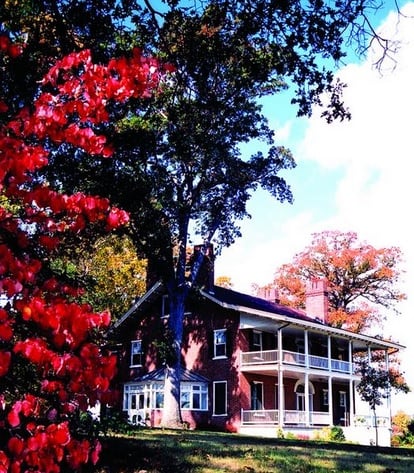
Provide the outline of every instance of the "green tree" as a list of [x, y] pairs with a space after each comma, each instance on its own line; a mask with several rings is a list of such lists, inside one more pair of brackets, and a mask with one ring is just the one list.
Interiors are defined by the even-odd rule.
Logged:
[[[290, 151], [276, 144], [261, 107], [261, 98], [283, 91], [289, 84], [293, 89], [293, 101], [300, 115], [311, 115], [313, 105], [320, 103], [322, 94], [327, 93], [329, 98], [324, 114], [327, 120], [349, 118], [349, 113], [341, 99], [342, 84], [334, 80], [334, 65], [345, 58], [345, 45], [354, 40], [357, 49], [366, 47], [364, 40], [373, 31], [367, 23], [367, 10], [380, 6], [373, 0], [360, 5], [339, 0], [334, 5], [320, 0], [283, 2], [256, 0], [247, 3], [224, 0], [191, 3], [174, 0], [154, 5], [149, 0], [124, 2], [91, 0], [87, 2], [68, 1], [44, 2], [36, 9], [27, 1], [15, 12], [8, 2], [6, 26], [21, 32], [23, 17], [28, 38], [22, 62], [31, 74], [27, 73], [28, 90], [36, 90], [35, 74], [30, 60], [59, 53], [64, 48], [91, 47], [95, 54], [105, 54], [105, 49], [120, 51], [125, 43], [146, 48], [174, 65], [175, 72], [147, 106], [142, 100], [130, 101], [127, 106], [112, 106], [111, 123], [102, 130], [112, 141], [115, 153], [111, 160], [92, 157], [78, 150], [68, 161], [68, 146], [60, 146], [53, 150], [48, 179], [66, 190], [83, 190], [110, 197], [111, 201], [131, 213], [129, 231], [136, 248], [148, 256], [150, 270], [155, 270], [164, 281], [170, 296], [170, 330], [173, 335], [176, 362], [170, 367], [165, 397], [165, 425], [176, 425], [180, 422], [179, 400], [180, 353], [185, 302], [190, 288], [194, 285], [203, 254], [213, 240], [218, 248], [231, 245], [241, 233], [237, 222], [249, 216], [245, 206], [254, 191], [260, 186], [280, 201], [292, 202], [292, 194], [280, 171], [294, 168], [295, 164]], [[186, 268], [190, 229], [205, 244], [188, 278]], [[39, 36], [32, 20], [46, 19], [40, 23], [48, 32], [45, 52], [35, 43]], [[240, 144], [255, 142], [259, 151], [247, 157], [242, 154]], [[13, 87], [12, 77], [3, 87]]]
[[52, 266], [55, 272], [65, 275], [68, 279], [82, 283], [85, 288], [84, 300], [89, 303], [97, 310], [110, 310], [114, 321], [126, 312], [134, 300], [144, 294], [146, 289], [146, 260], [138, 256], [134, 245], [127, 235], [110, 234], [99, 238], [91, 245], [86, 246], [69, 247], [65, 254], [61, 254], [53, 261]]
[[352, 331], [360, 332], [381, 324], [385, 316], [380, 312], [380, 308], [393, 309], [397, 312], [397, 304], [406, 297], [397, 287], [402, 271], [401, 267], [402, 257], [400, 249], [396, 247], [378, 248], [360, 240], [355, 232], [325, 231], [313, 234], [311, 244], [294, 256], [292, 263], [285, 264], [277, 269], [272, 286], [277, 286], [282, 303], [299, 308], [305, 308], [305, 295], [307, 282], [314, 278], [322, 278], [327, 280], [329, 304], [328, 322], [334, 326], [346, 328]]
[[388, 399], [392, 391], [406, 393], [410, 392], [409, 386], [405, 383], [400, 374], [390, 370], [374, 366], [363, 359], [359, 364], [357, 372], [361, 377], [361, 381], [357, 384], [356, 388], [362, 400], [368, 403], [374, 415], [374, 421], [376, 436], [376, 445], [378, 445], [377, 407], [382, 405], [384, 399]]

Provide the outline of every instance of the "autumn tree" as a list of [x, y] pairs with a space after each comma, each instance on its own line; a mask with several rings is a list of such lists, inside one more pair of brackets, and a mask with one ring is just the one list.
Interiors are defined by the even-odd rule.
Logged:
[[[48, 51], [61, 47], [74, 48], [89, 41], [88, 35], [98, 25], [93, 20], [93, 5], [102, 21], [100, 41], [92, 43], [95, 54], [105, 54], [103, 48], [120, 49], [126, 40], [157, 53], [175, 66], [175, 72], [160, 92], [146, 106], [138, 99], [115, 109], [112, 124], [103, 130], [115, 148], [114, 159], [107, 160], [87, 152], [72, 154], [71, 162], [62, 147], [53, 152], [46, 178], [68, 192], [81, 189], [93, 194], [104, 195], [121, 208], [127, 209], [130, 215], [130, 235], [138, 249], [146, 255], [168, 290], [170, 303], [169, 329], [174, 338], [175, 362], [169, 365], [165, 396], [164, 425], [179, 425], [180, 359], [184, 308], [189, 289], [195, 285], [199, 258], [188, 278], [187, 270], [187, 248], [190, 243], [190, 232], [208, 248], [212, 240], [218, 248], [231, 245], [241, 233], [237, 222], [248, 216], [246, 205], [255, 189], [262, 187], [280, 201], [292, 202], [292, 194], [280, 171], [294, 168], [295, 164], [290, 151], [274, 141], [274, 135], [262, 111], [261, 98], [284, 91], [289, 83], [293, 89], [293, 101], [300, 115], [310, 115], [313, 105], [320, 103], [322, 94], [328, 94], [328, 104], [324, 112], [327, 120], [350, 117], [341, 97], [342, 84], [334, 79], [332, 68], [324, 67], [324, 59], [334, 65], [345, 58], [345, 45], [355, 39], [357, 48], [366, 46], [364, 39], [373, 31], [368, 22], [367, 10], [380, 6], [374, 1], [362, 5], [340, 0], [332, 6], [330, 2], [272, 2], [257, 0], [249, 3], [220, 0], [193, 3], [174, 1], [156, 4], [132, 0], [128, 2], [104, 1], [79, 2], [71, 1], [43, 2], [42, 14], [50, 17], [44, 28], [55, 29], [57, 46], [47, 37]], [[37, 30], [33, 31], [24, 13], [29, 43], [35, 52]], [[250, 141], [257, 143], [257, 151], [248, 156], [242, 154], [240, 145]], [[18, 22], [14, 16], [8, 23], [15, 26]], [[73, 15], [81, 10], [83, 15]]]
[[397, 288], [402, 271], [401, 267], [402, 257], [400, 249], [396, 247], [378, 248], [359, 240], [356, 232], [325, 231], [313, 234], [311, 244], [294, 256], [292, 263], [285, 264], [277, 269], [272, 286], [278, 288], [280, 299], [282, 303], [298, 308], [305, 308], [305, 299], [306, 283], [313, 278], [322, 278], [327, 281], [329, 305], [328, 322], [333, 326], [346, 328], [352, 331], [362, 332], [381, 324], [385, 316], [381, 309], [393, 309], [397, 311], [397, 304], [406, 296]]
[[[51, 155], [52, 144], [67, 144], [92, 154], [102, 154], [109, 158], [112, 150], [98, 128], [108, 120], [108, 105], [147, 95], [158, 82], [159, 74], [156, 61], [145, 57], [136, 49], [129, 57], [113, 59], [107, 64], [94, 63], [89, 50], [65, 56], [52, 67], [40, 84], [38, 96], [30, 108], [24, 107], [15, 114], [13, 97], [9, 106], [7, 90], [3, 89], [0, 102], [0, 295], [2, 301], [0, 316], [0, 472], [36, 471], [41, 472], [77, 471], [87, 462], [97, 463], [101, 446], [96, 439], [80, 437], [76, 427], [79, 412], [100, 401], [106, 403], [110, 401], [110, 383], [116, 371], [116, 357], [100, 348], [99, 340], [110, 323], [109, 311], [95, 312], [89, 304], [80, 304], [81, 288], [71, 286], [54, 272], [50, 263], [59, 251], [59, 244], [71, 238], [75, 242], [84, 233], [89, 237], [118, 228], [128, 222], [127, 212], [110, 205], [109, 199], [80, 193], [64, 194], [36, 176], [36, 172], [47, 165]], [[6, 74], [22, 52], [25, 44], [14, 43], [11, 37], [1, 34], [0, 39], [0, 67]]]
[[411, 431], [410, 433], [410, 428], [413, 424], [413, 417], [406, 413], [400, 410], [392, 416], [392, 436], [391, 443], [393, 446], [397, 446], [405, 444], [412, 445], [413, 441], [413, 436]]
[[233, 284], [231, 280], [231, 277], [227, 276], [218, 276], [215, 281], [215, 285], [229, 289], [233, 288]]
[[366, 360], [361, 360], [358, 366], [357, 373], [362, 377], [356, 386], [356, 389], [362, 400], [368, 403], [374, 415], [374, 423], [376, 435], [376, 445], [378, 445], [378, 434], [377, 407], [383, 404], [384, 400], [390, 397], [392, 391], [407, 393], [411, 390], [398, 373], [380, 366], [375, 366]]
[[87, 245], [70, 246], [60, 253], [57, 258], [52, 261], [52, 269], [75, 283], [81, 281], [85, 291], [82, 299], [89, 303], [97, 310], [110, 310], [114, 321], [126, 312], [136, 298], [142, 296], [146, 290], [147, 264], [146, 260], [137, 254], [136, 249], [128, 235], [111, 233], [100, 237], [91, 245], [89, 241]]

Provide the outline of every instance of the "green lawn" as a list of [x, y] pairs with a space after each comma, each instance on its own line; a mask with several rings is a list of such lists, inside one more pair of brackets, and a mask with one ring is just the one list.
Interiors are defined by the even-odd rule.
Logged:
[[414, 473], [414, 450], [396, 448], [366, 447], [358, 445], [275, 439], [265, 439], [213, 432], [171, 431], [154, 429], [143, 429], [136, 432], [133, 437], [113, 436], [102, 439], [104, 450], [94, 473], [157, 473], [161, 472], [182, 473], [192, 472], [197, 473], [227, 472], [236, 473], [400, 473]]

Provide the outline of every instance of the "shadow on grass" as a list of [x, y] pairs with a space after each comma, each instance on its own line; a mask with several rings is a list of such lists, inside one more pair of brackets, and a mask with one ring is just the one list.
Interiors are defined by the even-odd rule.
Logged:
[[291, 440], [262, 438], [212, 432], [175, 431], [155, 429], [143, 429], [135, 433], [133, 437], [107, 437], [102, 439], [103, 449], [98, 468], [92, 471], [99, 473], [136, 473], [140, 472], [155, 473], [208, 473], [216, 471], [238, 473], [262, 473], [266, 472], [289, 473], [326, 473], [330, 472], [347, 473], [414, 473], [414, 450], [410, 449], [376, 447], [342, 443]]

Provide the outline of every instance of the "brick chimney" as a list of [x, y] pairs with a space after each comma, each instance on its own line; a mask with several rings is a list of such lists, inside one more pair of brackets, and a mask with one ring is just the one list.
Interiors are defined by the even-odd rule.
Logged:
[[278, 289], [274, 287], [260, 287], [257, 294], [258, 297], [267, 301], [275, 303], [279, 303], [280, 302], [279, 293]]
[[329, 302], [328, 301], [327, 281], [324, 279], [312, 278], [306, 285], [306, 315], [312, 318], [317, 319], [325, 323], [327, 322], [327, 318]]

